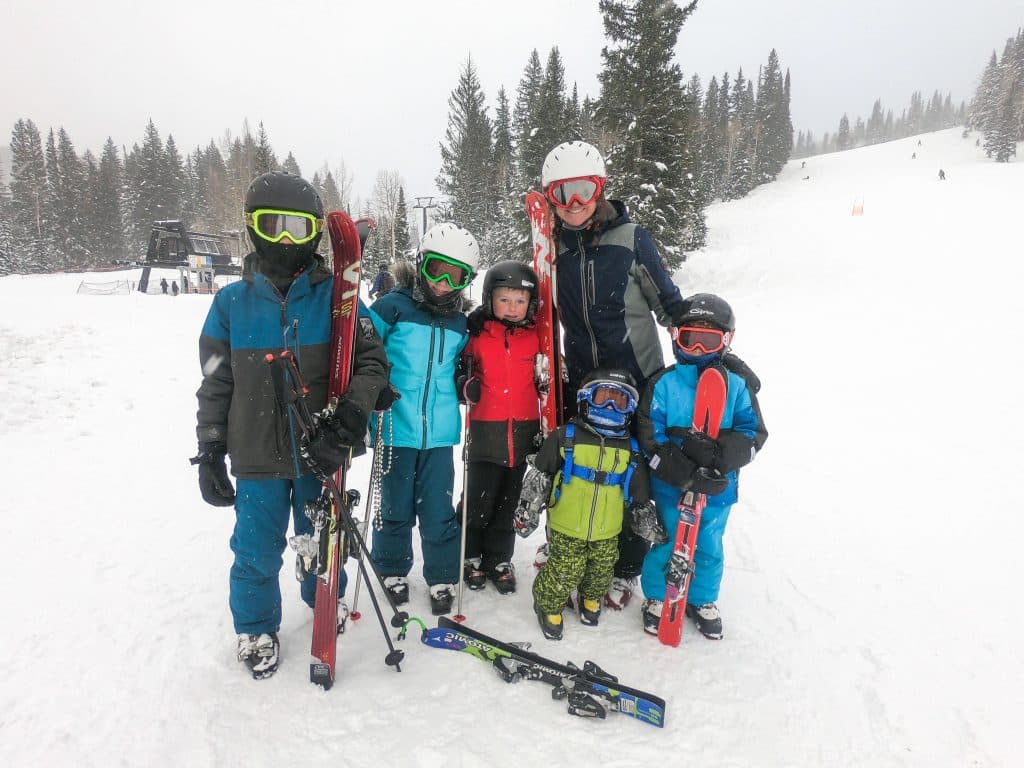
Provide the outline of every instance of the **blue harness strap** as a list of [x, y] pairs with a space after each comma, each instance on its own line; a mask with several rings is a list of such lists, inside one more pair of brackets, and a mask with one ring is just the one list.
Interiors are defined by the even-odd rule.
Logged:
[[[628, 507], [633, 502], [629, 491], [631, 480], [637, 465], [637, 456], [639, 452], [639, 446], [637, 440], [630, 435], [630, 462], [623, 472], [616, 473], [579, 466], [574, 463], [574, 446], [575, 424], [569, 423], [566, 427], [565, 441], [563, 446], [564, 452], [564, 461], [562, 471], [562, 482], [567, 482], [569, 477], [576, 477], [592, 484], [612, 486], [621, 486]], [[555, 490], [554, 501], [557, 502], [560, 495], [561, 483]]]

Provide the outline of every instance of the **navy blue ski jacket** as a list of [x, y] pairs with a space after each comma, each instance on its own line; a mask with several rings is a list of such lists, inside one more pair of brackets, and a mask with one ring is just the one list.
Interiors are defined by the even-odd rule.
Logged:
[[[577, 388], [585, 374], [598, 367], [615, 367], [629, 370], [641, 388], [647, 378], [665, 366], [655, 320], [665, 328], [681, 315], [685, 303], [649, 233], [631, 221], [623, 203], [611, 200], [616, 217], [589, 230], [575, 231], [563, 227], [560, 233], [556, 263], [558, 312], [564, 329], [563, 351], [571, 387]], [[574, 388], [567, 395], [574, 396]]]

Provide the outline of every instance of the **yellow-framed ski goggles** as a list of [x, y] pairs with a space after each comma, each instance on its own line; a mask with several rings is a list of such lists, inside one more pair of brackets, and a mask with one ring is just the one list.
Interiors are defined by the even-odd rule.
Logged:
[[277, 243], [287, 236], [293, 244], [299, 245], [307, 243], [314, 239], [323, 229], [323, 220], [312, 214], [303, 212], [273, 209], [258, 209], [244, 215], [246, 224], [263, 239], [272, 243]]

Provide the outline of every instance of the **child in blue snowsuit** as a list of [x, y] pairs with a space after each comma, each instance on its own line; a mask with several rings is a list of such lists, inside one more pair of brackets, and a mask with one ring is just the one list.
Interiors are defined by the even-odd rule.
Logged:
[[[287, 349], [293, 353], [308, 387], [310, 410], [319, 411], [326, 405], [330, 365], [332, 278], [315, 253], [323, 228], [324, 210], [318, 193], [304, 179], [284, 172], [271, 172], [255, 178], [245, 195], [246, 226], [255, 251], [246, 257], [242, 279], [216, 293], [198, 341], [203, 380], [198, 391], [197, 433], [200, 451], [192, 461], [198, 468], [202, 499], [214, 506], [235, 506], [236, 523], [230, 543], [234, 558], [229, 581], [229, 603], [237, 639], [237, 657], [257, 680], [271, 676], [277, 668], [282, 605], [279, 578], [290, 520], [297, 535], [312, 533], [312, 524], [304, 513], [305, 503], [321, 496], [322, 484], [300, 453], [297, 434], [290, 413], [278, 403], [265, 355]], [[352, 379], [332, 418], [323, 421], [307, 451], [322, 469], [335, 471], [346, 456], [363, 452], [367, 421], [387, 383], [387, 361], [381, 341], [369, 320], [362, 319], [355, 337]], [[299, 588], [303, 601], [314, 606], [317, 577], [306, 573]], [[227, 473], [226, 455], [237, 480], [237, 496]], [[342, 571], [338, 598], [345, 593], [345, 575]], [[339, 604], [339, 623], [347, 616], [347, 608]]]
[[462, 292], [473, 278], [479, 263], [479, 248], [471, 233], [456, 225], [444, 222], [427, 231], [421, 241], [414, 275], [395, 270], [400, 286], [374, 301], [368, 312], [385, 345], [392, 366], [391, 385], [401, 396], [381, 418], [384, 449], [390, 452], [390, 467], [383, 477], [380, 528], [374, 531], [371, 554], [396, 605], [409, 601], [408, 575], [413, 567], [412, 530], [418, 519], [422, 546], [424, 579], [429, 587], [432, 612], [437, 616], [449, 613], [460, 574], [460, 529], [452, 501], [454, 482], [454, 448], [461, 436], [461, 417], [455, 383], [457, 363], [468, 338], [467, 320], [462, 311]]
[[[645, 630], [657, 635], [665, 592], [665, 573], [673, 548], [673, 541], [679, 517], [678, 502], [684, 487], [707, 495], [698, 531], [694, 567], [687, 598], [686, 615], [695, 620], [701, 633], [712, 639], [722, 638], [722, 619], [716, 604], [724, 568], [723, 538], [730, 511], [737, 498], [738, 469], [750, 462], [768, 438], [754, 390], [744, 378], [727, 370], [721, 362], [735, 331], [735, 318], [729, 304], [714, 294], [697, 294], [687, 299], [688, 309], [673, 333], [673, 350], [678, 363], [650, 378], [639, 408], [639, 438], [652, 470], [651, 494], [670, 538], [666, 543], [655, 545], [644, 558], [641, 579], [644, 594], [643, 617]], [[727, 400], [717, 440], [692, 430], [693, 409], [698, 377], [708, 366], [718, 366], [727, 382]], [[711, 472], [698, 473], [702, 467]]]

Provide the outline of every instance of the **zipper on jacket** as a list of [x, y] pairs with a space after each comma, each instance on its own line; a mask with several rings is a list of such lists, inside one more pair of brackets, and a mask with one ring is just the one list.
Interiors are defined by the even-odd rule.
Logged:
[[586, 256], [586, 252], [581, 233], [577, 233], [577, 238], [580, 256], [581, 303], [585, 325], [590, 339], [593, 363], [592, 367], [598, 367], [598, 353], [596, 339], [590, 321], [588, 310]]
[[444, 347], [445, 337], [445, 328], [443, 319], [440, 324], [440, 346], [438, 358], [438, 362], [439, 366], [443, 363]]
[[[587, 536], [587, 542], [592, 541], [592, 535], [594, 520], [596, 513], [596, 502], [597, 502], [601, 485], [595, 483], [590, 513]], [[603, 460], [603, 456], [605, 451], [605, 438], [600, 436], [599, 452], [596, 471], [600, 472]]]
[[[507, 384], [511, 379], [511, 350], [509, 337], [515, 330], [511, 328], [505, 327], [504, 332], [505, 360], [505, 375], [504, 380]], [[513, 420], [511, 415], [507, 422], [507, 437], [508, 459], [508, 466], [512, 468], [514, 459], [514, 439]], [[512, 393], [506, 392], [506, 396], [510, 397]]]
[[423, 435], [421, 448], [426, 451], [427, 443], [427, 430], [428, 426], [427, 413], [427, 405], [430, 393], [430, 388], [431, 384], [430, 380], [433, 363], [433, 356], [435, 344], [435, 339], [434, 334], [436, 318], [431, 317], [431, 335], [430, 348], [428, 358], [428, 366], [424, 380], [424, 393], [421, 412], [422, 430]]

